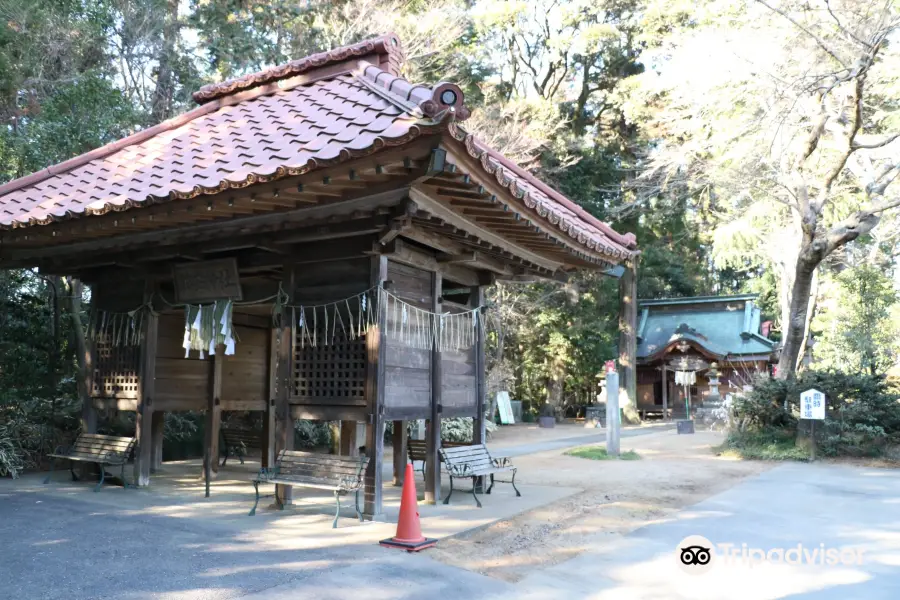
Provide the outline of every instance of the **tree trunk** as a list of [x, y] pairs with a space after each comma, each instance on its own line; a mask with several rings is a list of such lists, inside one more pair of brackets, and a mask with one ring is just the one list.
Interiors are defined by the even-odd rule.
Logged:
[[152, 99], [151, 112], [151, 117], [153, 124], [157, 124], [172, 115], [175, 81], [172, 65], [176, 57], [175, 49], [176, 39], [178, 35], [178, 0], [167, 0], [166, 13], [164, 17], [162, 46], [158, 60], [157, 80]]
[[804, 359], [808, 351], [811, 332], [810, 334], [811, 323], [817, 306], [818, 286], [819, 279], [817, 270], [814, 270], [811, 287], [810, 300], [808, 307], [802, 340], [800, 347], [796, 368], [800, 371]]
[[778, 378], [783, 379], [791, 378], [795, 374], [797, 362], [800, 352], [805, 332], [809, 307], [812, 283], [816, 268], [821, 260], [801, 255], [797, 262], [790, 304], [789, 321], [784, 326], [784, 332], [782, 353], [778, 365]]
[[92, 433], [96, 431], [96, 413], [93, 409], [91, 394], [92, 377], [93, 369], [92, 355], [88, 346], [81, 318], [81, 300], [83, 293], [83, 285], [78, 279], [67, 279], [67, 284], [69, 304], [68, 310], [72, 325], [72, 334], [75, 342], [77, 367], [78, 367], [77, 388], [82, 401], [82, 416], [81, 423], [82, 431]]

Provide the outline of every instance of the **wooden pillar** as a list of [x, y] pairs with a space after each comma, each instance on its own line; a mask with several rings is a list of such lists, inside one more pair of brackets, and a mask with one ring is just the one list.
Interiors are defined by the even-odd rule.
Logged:
[[[290, 391], [292, 386], [293, 336], [292, 310], [285, 305], [282, 310], [276, 332], [275, 396], [275, 456], [283, 450], [292, 450], [294, 442], [294, 422], [290, 408]], [[285, 283], [288, 296], [288, 303], [292, 303], [294, 298], [294, 264], [284, 265]], [[276, 501], [282, 505], [292, 504], [292, 488], [288, 486], [276, 485]]]
[[[483, 312], [477, 314], [478, 322], [475, 332], [475, 344], [474, 349], [475, 359], [476, 395], [476, 411], [473, 426], [473, 444], [486, 444], [485, 406], [486, 398], [486, 374], [484, 328], [482, 320]], [[470, 305], [474, 308], [484, 306], [484, 285], [471, 287], [470, 298]]]
[[[441, 446], [442, 380], [441, 350], [439, 345], [435, 342], [432, 349], [431, 364], [431, 407], [430, 418], [426, 426], [426, 449], [425, 488], [424, 503], [429, 504], [435, 504], [441, 500], [441, 484], [439, 450]], [[442, 314], [442, 273], [433, 273], [433, 313]]]
[[165, 420], [165, 411], [154, 411], [152, 416], [151, 433], [151, 473], [155, 472], [162, 466], [163, 444]]
[[663, 362], [662, 369], [662, 394], [663, 416], [663, 421], [668, 420], [668, 393], [667, 370], [667, 365]]
[[636, 340], [637, 318], [636, 277], [637, 257], [633, 257], [624, 263], [624, 272], [619, 281], [620, 306], [619, 327], [619, 352], [620, 400], [625, 420], [632, 424], [640, 421], [637, 411], [636, 384]]
[[215, 346], [215, 355], [210, 356], [211, 363], [211, 380], [210, 393], [207, 399], [207, 406], [205, 426], [205, 447], [204, 474], [206, 485], [206, 496], [209, 497], [209, 486], [211, 481], [216, 478], [219, 466], [219, 442], [221, 419], [221, 403], [224, 357], [224, 345], [220, 344]]
[[358, 430], [358, 423], [355, 421], [341, 421], [340, 430], [340, 456], [359, 457]]
[[406, 421], [396, 419], [393, 423], [392, 445], [393, 455], [393, 486], [403, 486], [404, 478], [407, 462], [407, 425]]
[[[157, 343], [158, 339], [158, 315], [148, 311], [143, 321], [143, 340], [141, 351], [136, 416], [136, 435], [138, 447], [135, 454], [134, 471], [135, 486], [148, 486], [150, 482], [150, 473], [152, 461], [152, 424], [153, 404], [155, 393]], [[145, 289], [145, 302], [149, 302], [152, 296], [153, 288], [149, 283]]]
[[266, 389], [266, 407], [263, 419], [263, 429], [261, 455], [261, 466], [267, 468], [275, 467], [276, 445], [276, 408], [275, 391], [277, 387], [277, 378], [278, 332], [274, 329], [269, 329], [269, 344], [267, 356], [268, 374]]
[[[384, 328], [386, 315], [379, 299], [375, 304], [377, 315], [374, 325], [370, 326], [366, 332], [367, 366], [365, 391], [367, 404], [368, 424], [366, 431], [366, 452], [369, 458], [364, 485], [364, 517], [374, 521], [383, 518], [383, 496], [384, 412], [385, 380], [384, 376], [385, 358]], [[379, 287], [387, 278], [387, 257], [383, 255], [376, 255], [371, 258], [370, 277], [370, 287]]]
[[[484, 328], [481, 320], [484, 312], [479, 312], [477, 317], [479, 321], [475, 331], [475, 344], [474, 349], [475, 359], [476, 395], [476, 410], [473, 425], [473, 444], [485, 444], [487, 440], [485, 418], [486, 370], [485, 361]], [[479, 285], [471, 287], [470, 298], [470, 307], [481, 307], [484, 303], [484, 286]], [[485, 477], [479, 477], [476, 482], [476, 492], [483, 493]]]

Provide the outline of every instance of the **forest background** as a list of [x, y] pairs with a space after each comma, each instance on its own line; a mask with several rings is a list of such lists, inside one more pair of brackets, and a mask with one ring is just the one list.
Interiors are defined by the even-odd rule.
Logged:
[[[883, 377], [897, 364], [900, 322], [896, 260], [900, 247], [898, 220], [900, 160], [900, 5], [894, 0], [712, 0], [308, 0], [0, 0], [0, 184], [57, 163], [191, 109], [190, 94], [201, 86], [390, 31], [397, 32], [409, 56], [404, 75], [412, 81], [460, 83], [474, 112], [466, 127], [620, 231], [636, 233], [640, 248], [638, 295], [641, 299], [754, 292], [784, 347], [778, 372], [789, 379], [797, 369]], [[547, 402], [560, 411], [592, 401], [604, 362], [617, 356], [619, 298], [616, 279], [584, 272], [567, 283], [504, 283], [490, 292], [489, 392], [507, 388], [532, 414]], [[0, 475], [38, 460], [45, 450], [77, 427], [75, 340], [67, 313], [89, 309], [90, 293], [70, 281], [23, 270], [0, 272]], [[168, 415], [169, 439], [199, 439], [196, 418]], [[311, 443], [322, 440], [314, 427], [300, 425]]]

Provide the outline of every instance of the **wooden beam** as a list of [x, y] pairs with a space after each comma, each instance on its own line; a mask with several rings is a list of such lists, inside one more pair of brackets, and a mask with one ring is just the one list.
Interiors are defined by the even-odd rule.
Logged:
[[[152, 423], [153, 403], [155, 395], [156, 371], [156, 360], [158, 336], [158, 314], [149, 311], [145, 316], [144, 323], [143, 342], [141, 348], [141, 354], [135, 427], [138, 444], [135, 456], [134, 471], [135, 485], [142, 487], [150, 485], [150, 473], [152, 458]], [[154, 290], [152, 284], [145, 285], [144, 298], [146, 303], [152, 297]]]
[[[465, 245], [457, 241], [434, 234], [419, 227], [414, 227], [403, 232], [403, 237], [435, 249], [446, 255], [460, 255], [471, 254], [470, 246], [485, 247], [489, 251], [493, 246], [476, 238], [472, 238]], [[488, 255], [483, 251], [475, 251], [476, 258], [470, 266], [491, 271], [503, 276], [511, 276], [513, 271], [510, 265]], [[437, 256], [439, 261], [441, 257]]]
[[466, 252], [466, 253], [447, 255], [439, 255], [437, 259], [439, 263], [449, 264], [472, 263], [476, 262], [478, 260], [479, 256], [477, 252]]
[[429, 271], [441, 271], [450, 279], [458, 283], [466, 285], [473, 285], [477, 283], [477, 275], [474, 271], [456, 265], [444, 264], [439, 263], [436, 258], [422, 251], [405, 244], [399, 239], [395, 239], [384, 248], [384, 252], [393, 261]]
[[168, 246], [189, 243], [195, 244], [202, 239], [226, 236], [235, 232], [253, 229], [288, 229], [310, 221], [335, 215], [346, 215], [358, 210], [397, 204], [408, 196], [408, 188], [392, 181], [388, 190], [381, 191], [377, 185], [361, 192], [359, 196], [325, 204], [304, 207], [292, 210], [237, 219], [227, 219], [208, 223], [194, 224], [174, 229], [164, 229], [133, 233], [126, 236], [115, 236], [69, 244], [27, 249], [10, 249], [4, 253], [4, 266], [16, 266], [24, 260], [26, 265], [37, 264], [43, 259], [61, 256], [68, 257], [138, 246]]
[[[427, 504], [435, 504], [441, 500], [441, 481], [439, 452], [441, 445], [442, 380], [442, 359], [440, 347], [437, 343], [433, 343], [431, 358], [431, 413], [426, 428], [425, 496], [423, 501]], [[432, 310], [437, 314], [442, 313], [442, 274], [436, 271], [432, 276], [432, 287], [433, 299]]]
[[[368, 416], [368, 423], [366, 439], [366, 450], [369, 460], [364, 483], [364, 516], [371, 520], [383, 519], [383, 482], [384, 438], [385, 350], [384, 313], [379, 310], [376, 323], [368, 328], [366, 335], [367, 361], [365, 390]], [[370, 286], [375, 287], [383, 284], [387, 277], [387, 255], [376, 255], [371, 258], [370, 275]]]
[[462, 217], [441, 202], [432, 198], [427, 188], [422, 188], [414, 186], [409, 191], [411, 198], [419, 205], [421, 209], [438, 217], [451, 225], [467, 231], [476, 236], [515, 255], [535, 264], [553, 271], [560, 267], [561, 263], [549, 260], [520, 246], [515, 245], [502, 237]]

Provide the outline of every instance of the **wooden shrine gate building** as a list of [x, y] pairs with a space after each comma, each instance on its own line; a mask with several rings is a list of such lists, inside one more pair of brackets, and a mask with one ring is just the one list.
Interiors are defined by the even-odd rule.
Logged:
[[[86, 326], [88, 343], [83, 428], [96, 430], [96, 410], [109, 407], [136, 412], [136, 482], [146, 486], [161, 457], [162, 417], [166, 411], [207, 411], [207, 454], [216, 457], [221, 411], [260, 411], [264, 416], [262, 463], [272, 465], [276, 451], [293, 447], [293, 419], [341, 421], [342, 453], [353, 454], [358, 423], [366, 423], [366, 450], [371, 459], [365, 482], [365, 514], [375, 518], [381, 513], [384, 423], [393, 420], [400, 465], [405, 461], [404, 420], [429, 420], [426, 501], [440, 497], [438, 454], [441, 417], [475, 417], [474, 443], [483, 442], [485, 389], [482, 307], [485, 287], [500, 279], [565, 278], [574, 268], [610, 271], [636, 254], [634, 236], [620, 234], [470, 135], [461, 123], [469, 116], [461, 89], [453, 84], [413, 85], [398, 76], [405, 58], [398, 38], [389, 34], [199, 90], [193, 95], [199, 106], [181, 116], [0, 187], [0, 268], [38, 267], [44, 273], [73, 276], [92, 286], [92, 316]], [[277, 492], [289, 501], [290, 488]]]

